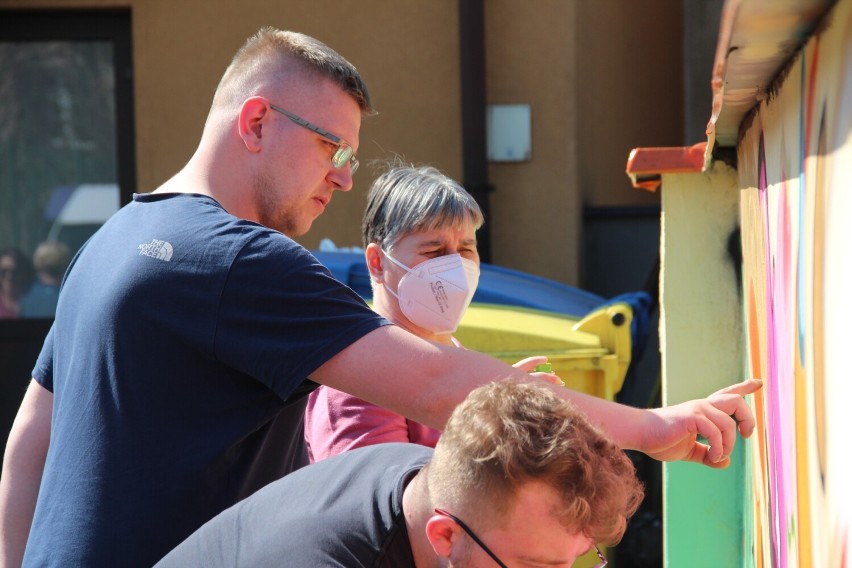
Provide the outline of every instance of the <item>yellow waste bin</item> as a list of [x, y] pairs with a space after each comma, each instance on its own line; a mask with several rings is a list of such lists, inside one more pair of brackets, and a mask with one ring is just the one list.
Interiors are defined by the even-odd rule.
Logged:
[[630, 362], [632, 342], [630, 327], [633, 309], [626, 303], [615, 303], [598, 309], [579, 320], [570, 316], [537, 310], [502, 305], [472, 304], [465, 315], [455, 335], [464, 347], [488, 354], [511, 364], [523, 358], [535, 355], [546, 355], [554, 371], [569, 388], [613, 401], [621, 388]]

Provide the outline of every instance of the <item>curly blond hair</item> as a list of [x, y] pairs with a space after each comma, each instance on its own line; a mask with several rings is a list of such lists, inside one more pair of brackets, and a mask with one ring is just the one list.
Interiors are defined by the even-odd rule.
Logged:
[[631, 461], [619, 447], [592, 424], [578, 408], [542, 385], [518, 383], [506, 380], [481, 387], [475, 390], [456, 408], [448, 422], [427, 471], [429, 491], [435, 505], [461, 511], [479, 525], [497, 522], [510, 508], [517, 490], [527, 482], [541, 482], [552, 488], [559, 497], [560, 506], [553, 513], [567, 530], [583, 534], [597, 542], [615, 545], [623, 536], [627, 522], [641, 503], [643, 490]]

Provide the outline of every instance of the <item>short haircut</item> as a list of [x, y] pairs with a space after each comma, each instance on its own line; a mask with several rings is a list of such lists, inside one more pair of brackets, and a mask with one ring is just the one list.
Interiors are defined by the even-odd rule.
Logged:
[[473, 222], [475, 230], [480, 228], [484, 220], [480, 207], [469, 193], [458, 183], [431, 166], [417, 166], [395, 163], [374, 181], [369, 191], [367, 205], [362, 223], [363, 246], [375, 243], [390, 251], [401, 238], [411, 233], [458, 225], [469, 220]]
[[70, 261], [70, 250], [64, 243], [57, 241], [46, 241], [38, 245], [34, 253], [33, 264], [36, 271], [45, 273], [58, 280], [62, 278], [67, 268]]
[[355, 67], [338, 53], [320, 41], [304, 34], [264, 27], [246, 41], [232, 59], [217, 88], [213, 103], [214, 107], [238, 106], [247, 98], [255, 94], [257, 89], [273, 75], [285, 73], [293, 69], [308, 76], [330, 79], [355, 100], [363, 113], [368, 114], [374, 112], [366, 85]]
[[474, 519], [478, 526], [495, 525], [509, 512], [516, 491], [527, 482], [541, 482], [552, 488], [559, 497], [560, 504], [553, 514], [567, 530], [583, 534], [597, 542], [614, 545], [623, 537], [627, 521], [641, 503], [643, 492], [630, 459], [616, 444], [592, 425], [579, 409], [544, 386], [504, 380], [475, 389], [453, 412], [439, 441], [427, 470], [428, 485], [433, 504]]

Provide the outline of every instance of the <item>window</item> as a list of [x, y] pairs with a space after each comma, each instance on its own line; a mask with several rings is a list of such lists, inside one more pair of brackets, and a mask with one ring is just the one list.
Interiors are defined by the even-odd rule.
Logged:
[[[25, 11], [0, 9], [0, 194], [0, 250], [17, 249], [27, 263], [43, 241], [65, 242], [70, 254], [118, 203], [127, 203], [135, 189], [134, 144], [130, 26], [130, 11]], [[0, 318], [0, 442], [4, 445], [42, 344], [53, 317], [20, 317], [20, 313], [15, 317]], [[12, 278], [27, 280], [10, 272], [13, 262], [0, 254], [0, 294]], [[41, 256], [57, 256], [47, 246]]]
[[58, 284], [71, 257], [85, 241], [134, 191], [132, 88], [130, 29], [130, 11], [0, 11], [0, 136], [0, 319], [52, 318], [58, 291]]

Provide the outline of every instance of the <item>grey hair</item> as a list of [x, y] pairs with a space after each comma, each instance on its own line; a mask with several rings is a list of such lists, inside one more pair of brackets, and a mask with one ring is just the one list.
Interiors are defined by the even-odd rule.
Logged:
[[369, 93], [365, 84], [356, 68], [338, 53], [322, 42], [310, 36], [296, 32], [280, 30], [270, 27], [263, 27], [245, 42], [232, 59], [217, 88], [214, 98], [214, 107], [241, 104], [246, 97], [253, 95], [258, 87], [270, 73], [287, 73], [290, 67], [282, 67], [281, 63], [285, 61], [294, 63], [299, 71], [307, 74], [330, 79], [355, 100], [364, 115], [374, 113]]
[[411, 233], [458, 225], [469, 220], [473, 222], [475, 229], [479, 229], [485, 221], [481, 209], [472, 196], [459, 184], [433, 167], [394, 164], [374, 181], [369, 191], [367, 205], [362, 223], [362, 239], [365, 247], [371, 243], [376, 243], [386, 250], [391, 250], [401, 238]]

